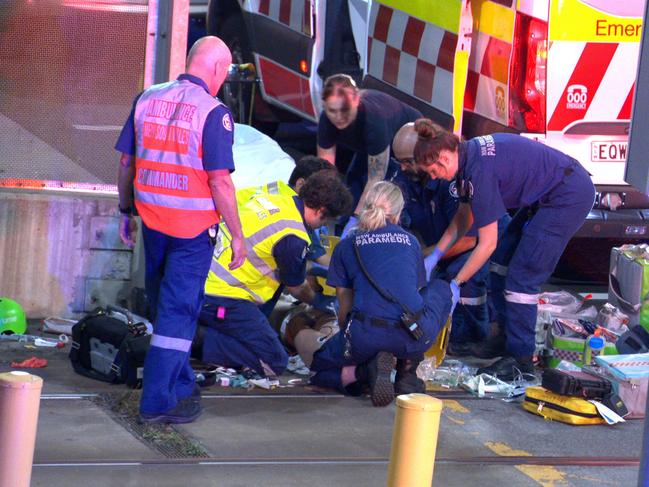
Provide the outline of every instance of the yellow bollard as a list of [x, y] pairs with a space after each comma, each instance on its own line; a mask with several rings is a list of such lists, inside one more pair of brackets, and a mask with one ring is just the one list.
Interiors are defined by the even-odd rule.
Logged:
[[41, 392], [43, 381], [40, 377], [32, 375], [26, 372], [16, 371], [0, 374], [0, 487], [29, 487], [31, 478], [35, 442]]
[[391, 449], [387, 487], [430, 487], [432, 482], [434, 468], [436, 449], [442, 406], [442, 400], [423, 394], [399, 395], [396, 400], [397, 407]]

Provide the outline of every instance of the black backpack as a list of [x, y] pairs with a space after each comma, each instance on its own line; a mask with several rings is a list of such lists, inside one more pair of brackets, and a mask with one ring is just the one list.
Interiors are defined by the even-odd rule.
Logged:
[[75, 371], [81, 375], [98, 380], [111, 383], [124, 383], [131, 388], [140, 388], [142, 383], [142, 369], [145, 357], [150, 344], [150, 335], [146, 334], [146, 326], [142, 323], [133, 323], [128, 312], [124, 312], [118, 308], [110, 307], [106, 308], [98, 308], [75, 324], [72, 328], [72, 345], [69, 356], [72, 365]]

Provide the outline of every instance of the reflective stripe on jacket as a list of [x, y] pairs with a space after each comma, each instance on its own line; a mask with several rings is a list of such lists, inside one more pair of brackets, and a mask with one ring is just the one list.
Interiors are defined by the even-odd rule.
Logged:
[[136, 104], [134, 117], [136, 137], [136, 171], [134, 185], [135, 204], [139, 213], [147, 227], [174, 237], [191, 238], [218, 222], [220, 218], [215, 208], [208, 182], [208, 177], [202, 163], [202, 140], [203, 130], [208, 114], [222, 103], [206, 92], [204, 88], [187, 80], [176, 80], [153, 86], [143, 92]]
[[228, 267], [232, 255], [230, 243], [231, 235], [226, 224], [221, 222], [211, 266], [205, 288], [206, 294], [248, 300], [261, 304], [270, 300], [281, 284], [276, 275], [277, 265], [273, 256], [273, 247], [282, 238], [288, 235], [294, 235], [310, 244], [310, 240], [301, 215], [293, 199], [295, 193], [284, 184], [281, 194], [265, 193], [266, 187], [248, 188], [237, 191], [237, 204], [248, 255], [243, 265], [231, 272]]

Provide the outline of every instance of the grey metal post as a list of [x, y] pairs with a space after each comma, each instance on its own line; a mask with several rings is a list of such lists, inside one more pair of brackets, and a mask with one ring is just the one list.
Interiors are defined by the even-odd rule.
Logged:
[[144, 89], [153, 84], [165, 82], [175, 77], [180, 73], [184, 71], [189, 19], [189, 8], [190, 0], [148, 0], [148, 18], [146, 54], [144, 80]]
[[[645, 9], [643, 21], [643, 28], [639, 61], [635, 89], [635, 93], [625, 178], [627, 182], [649, 195], [649, 140], [647, 126], [647, 120], [649, 120], [649, 38], [646, 27], [649, 19], [649, 2], [645, 2]], [[638, 478], [638, 487], [649, 487], [649, 403], [648, 401], [645, 413], [643, 440], [640, 468]]]
[[[647, 125], [649, 118], [649, 36], [647, 36], [647, 26], [649, 2], [645, 2], [645, 8], [637, 75], [636, 81], [632, 116], [631, 121], [628, 153], [625, 171], [625, 181], [644, 193], [649, 195], [649, 141]], [[645, 428], [645, 438], [647, 432]]]
[[[176, 77], [180, 73], [184, 71], [187, 42], [190, 0], [148, 0], [148, 15], [147, 38], [144, 80], [144, 89], [153, 84], [162, 83]], [[137, 236], [137, 243], [133, 253], [131, 277], [131, 287], [144, 288], [144, 253], [141, 226]]]

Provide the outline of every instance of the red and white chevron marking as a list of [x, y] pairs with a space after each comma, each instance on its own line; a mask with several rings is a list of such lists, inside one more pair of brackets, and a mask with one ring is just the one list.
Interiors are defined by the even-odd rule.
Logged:
[[258, 13], [287, 26], [293, 30], [305, 34], [309, 34], [310, 27], [307, 27], [310, 22], [311, 9], [309, 0], [259, 0], [258, 4], [258, 8], [254, 11], [254, 2], [250, 2], [253, 13]]
[[477, 30], [475, 35], [469, 60], [469, 69], [464, 101], [465, 108], [476, 113], [497, 121], [504, 125], [508, 125], [509, 87], [508, 89], [509, 66], [512, 44], [491, 36]]
[[562, 42], [556, 41], [551, 44], [548, 57], [548, 91], [547, 95], [548, 131], [562, 131], [575, 121], [630, 120], [639, 47], [639, 43], [606, 43]]
[[447, 113], [452, 114], [453, 88], [453, 73], [455, 53], [458, 38], [456, 34], [381, 4], [373, 3], [370, 15], [368, 46], [368, 74], [393, 86], [406, 93], [424, 101]]

